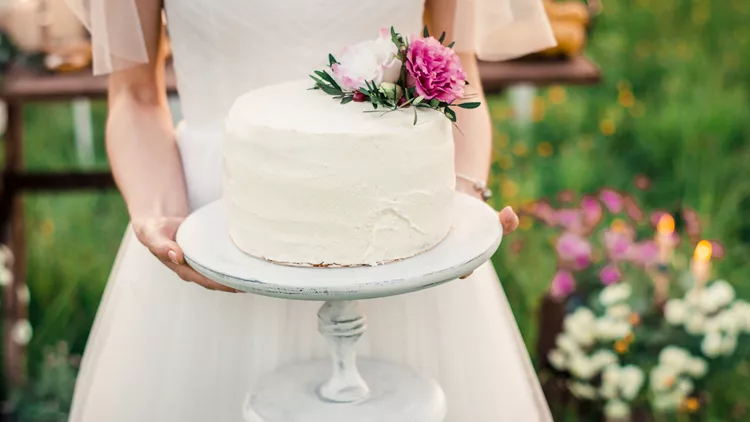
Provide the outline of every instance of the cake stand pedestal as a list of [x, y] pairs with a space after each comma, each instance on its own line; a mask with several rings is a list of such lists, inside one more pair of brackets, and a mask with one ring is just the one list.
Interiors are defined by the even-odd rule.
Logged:
[[502, 229], [494, 210], [482, 202], [463, 194], [457, 194], [454, 204], [454, 226], [447, 238], [431, 250], [409, 259], [373, 267], [335, 268], [315, 268], [284, 266], [248, 256], [237, 249], [229, 237], [223, 203], [216, 202], [199, 209], [188, 217], [178, 231], [177, 240], [189, 265], [208, 278], [241, 291], [286, 299], [324, 301], [318, 313], [319, 330], [331, 346], [331, 361], [315, 361], [284, 367], [263, 379], [247, 397], [244, 407], [244, 419], [249, 422], [443, 422], [446, 412], [444, 393], [435, 381], [401, 365], [356, 358], [355, 345], [366, 329], [366, 318], [357, 301], [408, 293], [436, 286], [469, 273], [487, 261], [499, 247], [502, 237]]

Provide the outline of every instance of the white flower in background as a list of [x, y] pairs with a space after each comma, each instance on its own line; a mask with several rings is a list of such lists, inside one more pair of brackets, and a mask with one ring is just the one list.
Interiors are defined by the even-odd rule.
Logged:
[[373, 81], [378, 88], [382, 83], [395, 83], [399, 78], [403, 62], [397, 58], [397, 48], [392, 41], [389, 33], [382, 31], [379, 38], [362, 42], [348, 47], [337, 57], [338, 63], [332, 65], [333, 78], [346, 90], [357, 90], [361, 88], [366, 88], [365, 81]]
[[718, 314], [715, 318], [716, 322], [719, 329], [728, 334], [736, 335], [741, 329], [742, 321], [737, 318], [735, 312], [732, 310], [726, 310]]
[[628, 404], [621, 400], [614, 399], [616, 400], [610, 400], [605, 404], [604, 411], [605, 416], [609, 419], [616, 420], [623, 420], [627, 419], [630, 415], [630, 408]]
[[603, 340], [616, 340], [626, 337], [632, 330], [632, 326], [627, 322], [613, 319], [609, 317], [604, 317], [597, 320], [595, 324], [594, 329], [597, 337]]
[[593, 361], [584, 355], [571, 356], [569, 362], [569, 367], [570, 371], [575, 377], [583, 380], [587, 380], [591, 378], [598, 372], [599, 368], [595, 365]]
[[688, 291], [685, 295], [684, 299], [687, 305], [691, 307], [698, 307], [702, 301], [705, 294], [704, 290], [694, 288]]
[[557, 336], [556, 343], [557, 347], [563, 351], [571, 355], [578, 354], [582, 353], [578, 344], [575, 340], [569, 333], [563, 333]]
[[707, 333], [703, 340], [701, 344], [701, 349], [704, 355], [710, 358], [714, 358], [720, 355], [722, 351], [722, 337], [720, 333], [714, 331]]
[[720, 331], [720, 327], [719, 320], [715, 317], [709, 317], [711, 318], [706, 318], [703, 327], [703, 333], [716, 332]]
[[673, 368], [660, 365], [657, 365], [650, 373], [650, 388], [655, 392], [663, 392], [671, 389], [675, 383], [678, 373]]
[[734, 289], [727, 281], [723, 280], [717, 280], [712, 283], [708, 289], [708, 295], [712, 297], [712, 301], [719, 307], [722, 307], [727, 305], [733, 301], [735, 297], [735, 293]]
[[681, 325], [685, 320], [687, 309], [686, 305], [684, 301], [680, 299], [671, 299], [666, 303], [665, 308], [665, 318], [669, 324], [674, 325]]
[[613, 365], [618, 363], [618, 358], [616, 354], [610, 350], [605, 349], [601, 349], [592, 354], [591, 359], [593, 363], [599, 370], [608, 366]]
[[548, 354], [548, 360], [553, 367], [558, 370], [564, 370], [566, 367], [566, 358], [563, 352], [557, 349], [552, 349]]
[[693, 382], [689, 379], [681, 377], [675, 382], [675, 390], [680, 392], [683, 396], [687, 396], [693, 392], [694, 386]]
[[615, 319], [627, 319], [631, 315], [632, 311], [630, 306], [626, 304], [619, 304], [608, 308], [606, 311], [607, 315]]
[[706, 361], [704, 359], [697, 357], [692, 357], [689, 361], [684, 370], [691, 376], [696, 379], [701, 378], [706, 374], [708, 369]]
[[29, 321], [25, 319], [22, 319], [17, 321], [12, 327], [11, 333], [10, 335], [12, 340], [17, 344], [23, 346], [27, 345], [33, 336], [33, 329]]
[[677, 390], [656, 394], [652, 403], [654, 407], [658, 410], [663, 411], [673, 410], [678, 408], [684, 399], [684, 396]]
[[738, 326], [744, 331], [750, 333], [750, 303], [746, 302], [742, 300], [736, 300], [732, 305], [730, 309], [738, 323]]
[[596, 398], [596, 389], [591, 385], [586, 383], [578, 382], [569, 382], [568, 387], [571, 393], [575, 396], [579, 398], [588, 399], [592, 399]]
[[591, 310], [580, 306], [577, 310], [567, 316], [566, 317], [563, 323], [565, 332], [568, 334], [580, 344], [585, 347], [593, 345], [595, 339], [593, 329], [593, 324], [595, 320], [595, 316]]
[[599, 296], [599, 299], [602, 304], [603, 305], [608, 307], [626, 300], [630, 297], [631, 293], [631, 286], [627, 283], [618, 283], [606, 287], [602, 290]]
[[731, 355], [736, 350], [737, 344], [737, 336], [733, 334], [730, 334], [723, 336], [721, 344], [721, 353], [727, 356]]
[[659, 364], [663, 366], [672, 368], [676, 372], [682, 372], [687, 367], [690, 362], [691, 356], [689, 352], [684, 349], [674, 346], [670, 346], [663, 348], [659, 355]]
[[606, 367], [602, 373], [602, 381], [600, 389], [600, 393], [603, 397], [611, 399], [618, 397], [618, 392], [620, 384], [620, 370], [619, 366], [612, 365], [607, 367]]
[[628, 365], [621, 368], [619, 372], [619, 381], [620, 391], [623, 398], [630, 401], [636, 397], [644, 384], [645, 378], [643, 371], [638, 367], [634, 365]]
[[685, 329], [689, 334], [696, 335], [706, 332], [706, 318], [702, 313], [694, 312], [687, 316], [685, 323]]
[[9, 285], [12, 284], [13, 280], [13, 273], [9, 269], [4, 267], [5, 266], [0, 266], [0, 287], [4, 287]]
[[27, 305], [30, 301], [30, 291], [27, 284], [23, 284], [16, 289], [16, 293], [18, 301], [22, 304]]

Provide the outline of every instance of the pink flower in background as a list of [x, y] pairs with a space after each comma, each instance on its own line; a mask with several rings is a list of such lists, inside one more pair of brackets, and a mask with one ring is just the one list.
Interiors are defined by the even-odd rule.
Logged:
[[627, 259], [646, 268], [656, 262], [659, 252], [659, 248], [655, 241], [651, 240], [632, 244], [628, 250], [627, 255]]
[[587, 227], [592, 227], [597, 225], [603, 216], [603, 212], [601, 204], [597, 199], [591, 196], [584, 196], [581, 200], [580, 205], [584, 223]]
[[556, 216], [554, 208], [546, 201], [540, 201], [535, 204], [533, 209], [532, 214], [535, 218], [542, 220], [547, 225], [551, 226], [556, 224]]
[[605, 285], [610, 285], [619, 282], [621, 278], [621, 274], [619, 270], [614, 264], [609, 264], [603, 267], [599, 273], [599, 277], [601, 282]]
[[634, 221], [639, 222], [645, 217], [644, 213], [638, 205], [636, 201], [630, 196], [624, 196], [623, 200], [623, 204], [627, 215]]
[[555, 223], [560, 226], [568, 230], [576, 232], [580, 232], [582, 225], [582, 216], [580, 210], [576, 209], [561, 209], [554, 212], [555, 219]]
[[574, 268], [579, 270], [588, 267], [591, 262], [592, 248], [590, 243], [582, 237], [572, 232], [565, 232], [557, 241], [556, 250], [560, 259], [565, 262], [572, 264]]
[[569, 190], [565, 190], [561, 191], [557, 194], [557, 198], [559, 202], [564, 203], [572, 203], [575, 199], [577, 194], [573, 191], [568, 189]]
[[603, 243], [608, 255], [611, 260], [616, 261], [626, 259], [630, 248], [633, 242], [630, 233], [624, 231], [604, 230], [602, 234]]
[[724, 247], [722, 243], [716, 240], [712, 240], [710, 241], [712, 248], [712, 258], [715, 259], [720, 259], [725, 257], [726, 253], [725, 247]]
[[651, 181], [647, 176], [640, 174], [635, 177], [634, 183], [637, 189], [642, 190], [647, 190], [649, 189], [651, 185]]
[[410, 42], [406, 57], [406, 67], [408, 75], [408, 85], [415, 87], [417, 95], [422, 96], [427, 100], [436, 99], [443, 102], [451, 103], [464, 95], [464, 88], [466, 81], [466, 75], [462, 68], [459, 57], [454, 50], [443, 45], [433, 37], [415, 39]]
[[611, 189], [604, 189], [599, 193], [599, 198], [608, 210], [612, 213], [620, 213], [623, 208], [623, 199], [621, 195], [617, 192]]
[[650, 218], [650, 222], [653, 228], [656, 228], [660, 220], [664, 215], [668, 214], [666, 211], [662, 210], [656, 210], [651, 213]]
[[573, 292], [576, 287], [576, 282], [573, 276], [570, 272], [563, 270], [558, 270], [552, 280], [550, 287], [550, 294], [556, 298], [564, 298]]

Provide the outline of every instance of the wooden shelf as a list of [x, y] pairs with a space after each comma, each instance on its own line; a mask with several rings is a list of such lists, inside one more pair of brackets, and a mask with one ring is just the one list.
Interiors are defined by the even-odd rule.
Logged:
[[578, 57], [568, 60], [522, 60], [503, 62], [480, 62], [479, 67], [485, 93], [493, 93], [500, 92], [510, 86], [518, 84], [529, 84], [538, 86], [557, 85], [593, 85], [601, 82], [601, 72], [598, 66], [585, 57]]

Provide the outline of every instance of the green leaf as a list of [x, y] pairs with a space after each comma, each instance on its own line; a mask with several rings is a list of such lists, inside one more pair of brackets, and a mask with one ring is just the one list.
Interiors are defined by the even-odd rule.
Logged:
[[454, 44], [455, 46], [455, 41], [451, 42], [448, 46], [448, 48], [453, 48]]
[[479, 102], [466, 102], [468, 103], [464, 103], [458, 104], [458, 107], [466, 109], [474, 109], [480, 106], [482, 104]]
[[427, 27], [425, 24], [423, 31], [423, 36], [426, 38], [428, 38], [430, 35]]
[[412, 103], [413, 105], [417, 105], [421, 103], [424, 99], [424, 96], [420, 96], [416, 98], [415, 98]]
[[433, 108], [438, 108], [440, 103], [440, 101], [436, 99], [432, 99], [431, 101], [430, 99], [429, 105]]
[[418, 109], [414, 108], [414, 116], [413, 125], [416, 125], [417, 123], [418, 117], [417, 110]]
[[334, 56], [331, 54], [328, 55], [329, 61], [329, 66], [331, 66], [338, 63]]
[[448, 107], [447, 106], [444, 110], [444, 113], [449, 120], [453, 122], [456, 122], [456, 115], [454, 111]]
[[315, 73], [317, 75], [322, 79], [328, 82], [330, 85], [339, 90], [341, 90], [341, 88], [332, 76], [330, 75], [325, 71], [316, 70]]
[[467, 81], [465, 81], [465, 85], [467, 85], [467, 86], [471, 84]]
[[442, 33], [438, 41], [441, 45], [445, 39], [446, 35], [445, 31], [444, 33], [443, 31]]
[[320, 85], [321, 89], [328, 94], [334, 96], [343, 95], [343, 92], [339, 89], [333, 87], [329, 85]]
[[344, 96], [341, 100], [340, 104], [346, 104], [352, 101], [353, 101], [353, 96]]

